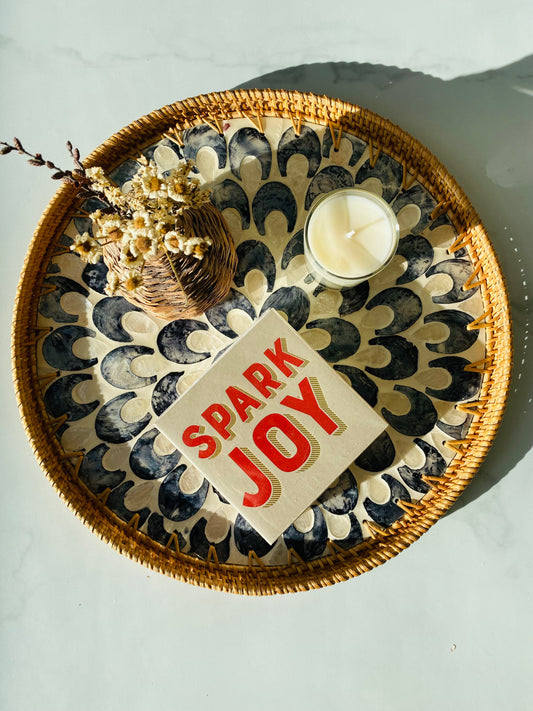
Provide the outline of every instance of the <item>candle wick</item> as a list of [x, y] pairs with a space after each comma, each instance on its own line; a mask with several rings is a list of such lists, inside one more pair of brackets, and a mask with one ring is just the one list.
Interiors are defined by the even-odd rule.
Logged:
[[344, 234], [347, 239], [352, 239], [360, 234], [369, 228], [382, 222], [382, 217], [370, 222], [356, 230], [353, 229]]

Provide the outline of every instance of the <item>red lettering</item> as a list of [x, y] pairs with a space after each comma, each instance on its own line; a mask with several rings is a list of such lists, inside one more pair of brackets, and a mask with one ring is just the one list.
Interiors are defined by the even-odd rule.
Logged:
[[230, 386], [226, 389], [226, 393], [240, 418], [244, 422], [249, 421], [253, 416], [247, 411], [251, 408], [260, 408], [264, 406], [263, 402], [252, 397], [249, 393], [234, 386]]
[[[234, 448], [228, 455], [234, 462], [254, 483], [257, 487], [257, 492], [253, 494], [245, 492], [243, 499], [243, 505], [249, 507], [257, 507], [262, 506], [268, 502], [272, 494], [273, 487], [272, 482], [265, 472], [260, 469], [250, 458], [244, 451], [239, 448]], [[272, 475], [273, 480], [277, 481]]]
[[267, 399], [275, 394], [271, 391], [280, 387], [282, 384], [279, 380], [275, 379], [273, 372], [266, 365], [259, 363], [254, 363], [243, 372], [243, 376], [259, 391], [261, 395]]
[[313, 386], [306, 376], [298, 385], [302, 397], [301, 399], [288, 395], [281, 400], [281, 404], [305, 414], [313, 418], [318, 425], [326, 432], [330, 434], [334, 433], [339, 427], [338, 423], [328, 415], [326, 411], [320, 407], [317, 397], [322, 401], [323, 405], [327, 408], [327, 404], [316, 379], [314, 379]]
[[[279, 413], [272, 413], [264, 417], [256, 426], [253, 433], [253, 439], [255, 444], [278, 469], [285, 472], [292, 472], [301, 468], [310, 456], [312, 449], [311, 444], [304, 434], [286, 417]], [[295, 445], [296, 451], [291, 455], [282, 450], [269, 439], [268, 434], [273, 430], [279, 430]]]
[[285, 376], [290, 377], [296, 372], [293, 368], [289, 367], [287, 363], [297, 367], [304, 366], [308, 361], [288, 352], [286, 349], [286, 342], [284, 338], [279, 338], [275, 341], [274, 350], [268, 349], [263, 353]]
[[209, 435], [203, 435], [204, 427], [197, 425], [191, 425], [185, 429], [182, 435], [182, 440], [185, 445], [189, 447], [201, 447], [206, 444], [205, 449], [200, 449], [197, 456], [201, 459], [206, 459], [216, 455], [220, 450], [220, 443], [218, 439]]
[[206, 421], [219, 434], [226, 440], [231, 439], [234, 435], [231, 429], [231, 425], [234, 423], [235, 419], [233, 412], [229, 410], [223, 405], [218, 403], [214, 403], [207, 408], [202, 414], [202, 416]]

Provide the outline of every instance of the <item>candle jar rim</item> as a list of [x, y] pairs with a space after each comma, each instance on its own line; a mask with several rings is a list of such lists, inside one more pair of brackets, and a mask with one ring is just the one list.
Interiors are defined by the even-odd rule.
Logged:
[[390, 250], [384, 262], [376, 269], [367, 274], [354, 277], [338, 274], [329, 269], [324, 267], [324, 270], [335, 279], [350, 281], [356, 279], [358, 283], [365, 281], [382, 271], [391, 262], [398, 249], [400, 228], [396, 215], [387, 201], [382, 197], [363, 188], [349, 187], [335, 189], [320, 195], [314, 200], [309, 209], [305, 220], [303, 233], [304, 239], [304, 243], [311, 255], [314, 261], [318, 261], [311, 247], [308, 235], [309, 225], [316, 208], [328, 199], [332, 199], [343, 194], [351, 194], [369, 199], [382, 208], [389, 218], [391, 227], [392, 237]]

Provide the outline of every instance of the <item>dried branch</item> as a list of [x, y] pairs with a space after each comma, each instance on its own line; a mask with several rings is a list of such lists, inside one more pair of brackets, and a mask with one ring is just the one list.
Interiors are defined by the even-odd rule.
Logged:
[[12, 145], [4, 141], [0, 141], [1, 148], [0, 155], [6, 155], [14, 151], [19, 153], [28, 157], [28, 163], [37, 167], [45, 166], [49, 169], [54, 171], [53, 175], [51, 176], [53, 180], [62, 180], [75, 186], [79, 187], [89, 182], [86, 176], [85, 168], [80, 160], [80, 154], [78, 148], [73, 148], [69, 140], [67, 146], [77, 168], [73, 171], [69, 170], [64, 170], [55, 165], [52, 161], [44, 159], [41, 153], [33, 154], [25, 149], [21, 141], [15, 137]]

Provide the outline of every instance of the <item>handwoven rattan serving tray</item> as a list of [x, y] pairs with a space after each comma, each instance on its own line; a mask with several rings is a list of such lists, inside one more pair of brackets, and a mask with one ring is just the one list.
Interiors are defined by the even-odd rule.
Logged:
[[[293, 92], [255, 90], [211, 94], [175, 103], [140, 119], [105, 141], [84, 163], [101, 166], [124, 186], [137, 169], [136, 157], [142, 152], [166, 171], [183, 159], [194, 158], [201, 178], [212, 188], [212, 201], [225, 215], [236, 242], [239, 262], [230, 296], [202, 317], [166, 323], [104, 292], [104, 264], [84, 266], [68, 248], [74, 235], [91, 227], [86, 215], [95, 205], [81, 204], [72, 185], [63, 185], [50, 203], [34, 235], [21, 276], [14, 317], [12, 351], [16, 388], [23, 421], [39, 462], [62, 498], [91, 529], [121, 552], [160, 572], [199, 585], [236, 593], [269, 594], [305, 590], [345, 580], [376, 567], [409, 546], [446, 512], [475, 474], [493, 440], [505, 407], [511, 368], [511, 337], [508, 299], [499, 265], [480, 219], [457, 183], [427, 149], [398, 127], [363, 108], [324, 97]], [[157, 431], [156, 418], [267, 308], [275, 308], [387, 420], [388, 428], [274, 544], [269, 546]], [[359, 286], [339, 292], [321, 288], [308, 276], [303, 256], [302, 233], [305, 216], [315, 197], [334, 188], [357, 185], [382, 195], [396, 212], [401, 228], [399, 252], [383, 273]]]

